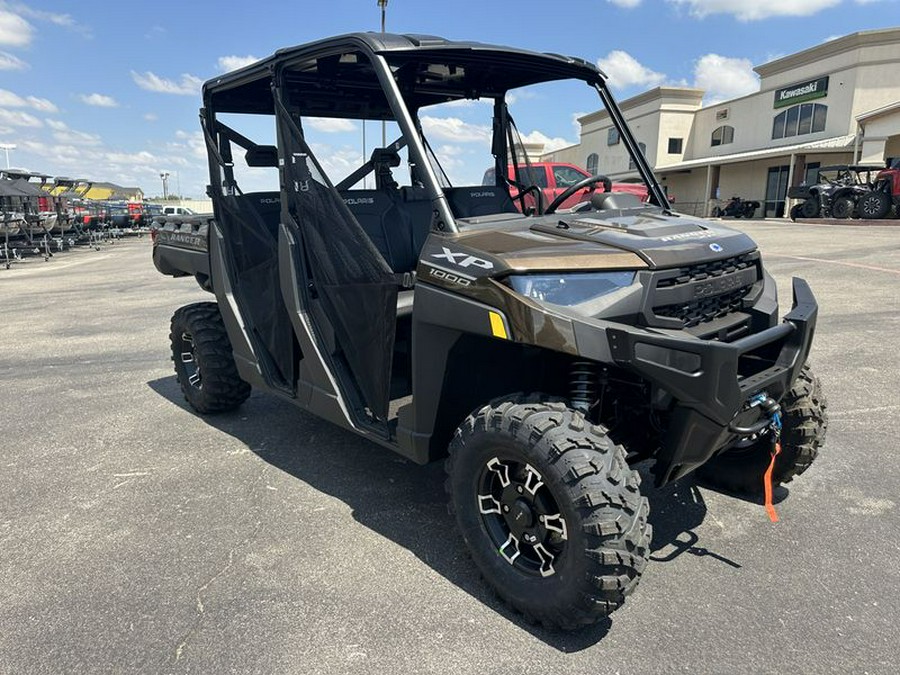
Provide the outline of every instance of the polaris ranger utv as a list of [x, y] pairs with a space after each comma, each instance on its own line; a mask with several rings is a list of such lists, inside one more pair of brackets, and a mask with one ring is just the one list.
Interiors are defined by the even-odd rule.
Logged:
[[[165, 218], [155, 237], [153, 261], [162, 274], [194, 277], [217, 301], [189, 305], [174, 312], [170, 338], [177, 377], [187, 401], [201, 414], [233, 410], [255, 390], [266, 391], [422, 464], [446, 457], [449, 503], [474, 561], [501, 597], [532, 620], [567, 629], [594, 622], [619, 607], [637, 584], [648, 558], [652, 531], [634, 463], [652, 459], [656, 483], [663, 486], [697, 469], [715, 486], [751, 492], [789, 481], [812, 463], [825, 436], [824, 399], [807, 364], [818, 304], [804, 280], [793, 280], [793, 309], [779, 323], [776, 288], [753, 241], [743, 233], [673, 212], [596, 66], [579, 59], [422, 35], [351, 34], [279, 51], [267, 59], [209, 81], [203, 86], [202, 130], [208, 152], [214, 215]], [[613, 190], [607, 175], [589, 175], [546, 204], [539, 186], [527, 184], [527, 157], [511, 113], [515, 103], [527, 114], [537, 95], [573, 111], [601, 101], [622, 142], [600, 166], [635, 166], [650, 195], [649, 203]], [[325, 175], [347, 167], [346, 155], [314, 137], [317, 130], [354, 129], [354, 144], [367, 119], [395, 132], [337, 183]], [[492, 156], [496, 185], [480, 185], [484, 163], [464, 160], [479, 147]], [[461, 150], [431, 145], [429, 139], [475, 141]], [[591, 190], [590, 200], [562, 209], [570, 195]], [[474, 127], [459, 117], [482, 112], [488, 123]], [[250, 132], [274, 132], [274, 144], [252, 141]], [[264, 174], [272, 178], [268, 191], [254, 191]], [[572, 99], [559, 96], [561, 85], [578, 88]], [[453, 171], [473, 182], [453, 185]], [[781, 427], [781, 453], [772, 452]]]

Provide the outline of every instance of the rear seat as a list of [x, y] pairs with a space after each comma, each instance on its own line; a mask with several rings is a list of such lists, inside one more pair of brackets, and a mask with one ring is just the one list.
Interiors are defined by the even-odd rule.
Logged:
[[430, 229], [431, 217], [431, 204], [422, 188], [404, 188], [396, 193], [374, 190], [361, 190], [341, 191], [341, 196], [366, 233], [393, 270], [398, 273], [411, 272], [416, 268], [419, 254]]
[[444, 188], [452, 212], [458, 218], [465, 218], [504, 213], [519, 213], [505, 188], [498, 186], [474, 186], [468, 187]]
[[401, 271], [398, 266], [406, 261], [408, 254], [405, 232], [405, 223], [395, 200], [389, 192], [374, 190], [347, 190], [340, 193], [343, 200], [377, 249], [394, 271]]

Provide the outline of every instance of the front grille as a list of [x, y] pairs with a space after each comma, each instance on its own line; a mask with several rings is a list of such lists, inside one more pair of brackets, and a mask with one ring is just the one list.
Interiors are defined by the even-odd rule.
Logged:
[[750, 286], [717, 296], [691, 301], [687, 303], [654, 308], [654, 312], [657, 316], [681, 320], [685, 328], [690, 328], [698, 325], [727, 315], [740, 310], [743, 298], [749, 293]]
[[758, 253], [754, 252], [739, 256], [661, 272], [656, 277], [653, 291], [652, 314], [658, 318], [679, 320], [684, 328], [692, 328], [743, 310], [743, 302], [759, 279]]
[[677, 270], [677, 275], [664, 279], [660, 279], [656, 288], [668, 288], [695, 281], [700, 281], [733, 273], [756, 266], [758, 254], [753, 253], [696, 265]]

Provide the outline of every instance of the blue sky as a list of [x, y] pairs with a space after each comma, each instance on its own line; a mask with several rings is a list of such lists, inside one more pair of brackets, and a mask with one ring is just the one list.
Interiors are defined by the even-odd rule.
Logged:
[[[142, 187], [148, 196], [161, 193], [160, 171], [171, 172], [170, 190], [199, 198], [208, 179], [197, 119], [200, 83], [252, 57], [264, 57], [279, 48], [340, 33], [380, 28], [377, 0], [281, 1], [264, 0], [237, 4], [199, 0], [143, 2], [0, 2], [0, 143], [14, 143], [11, 165], [50, 174], [93, 178]], [[426, 33], [577, 55], [602, 65], [621, 99], [662, 83], [702, 86], [711, 101], [747, 94], [758, 85], [751, 67], [850, 32], [900, 25], [900, 1], [891, 0], [520, 0], [516, 2], [388, 0], [388, 31]], [[597, 109], [592, 100], [540, 96], [520, 105], [526, 114], [517, 117], [521, 131], [559, 143], [577, 141], [572, 115]], [[473, 116], [483, 111], [461, 108], [434, 113], [432, 123], [448, 159], [465, 156], [467, 142], [484, 146], [483, 129]], [[359, 154], [359, 125], [339, 126], [322, 124], [316, 141], [336, 160], [351, 168]], [[374, 125], [367, 129], [372, 140], [380, 133]]]

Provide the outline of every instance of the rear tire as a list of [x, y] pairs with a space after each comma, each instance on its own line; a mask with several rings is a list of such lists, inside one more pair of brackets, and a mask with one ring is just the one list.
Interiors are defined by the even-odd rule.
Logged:
[[627, 465], [623, 448], [610, 440], [604, 428], [586, 421], [583, 415], [559, 403], [516, 397], [495, 401], [470, 415], [455, 432], [446, 466], [450, 508], [474, 560], [486, 580], [504, 601], [530, 619], [551, 627], [573, 629], [599, 621], [621, 605], [636, 586], [648, 559], [652, 530], [647, 521], [650, 506], [639, 490], [640, 476]]
[[209, 414], [233, 410], [242, 404], [250, 395], [252, 389], [238, 374], [228, 336], [216, 303], [205, 302], [188, 305], [177, 310], [172, 317], [170, 339], [176, 375], [185, 399], [197, 411], [203, 414]]
[[817, 196], [812, 196], [803, 202], [800, 209], [800, 216], [804, 218], [818, 218], [820, 211], [820, 204]]
[[841, 197], [834, 200], [831, 208], [832, 216], [837, 219], [850, 219], [853, 215], [855, 205], [854, 201], [848, 197]]
[[[782, 450], [776, 460], [772, 478], [773, 485], [784, 484], [806, 471], [818, 455], [820, 447], [824, 444], [827, 427], [827, 403], [819, 381], [807, 365], [802, 370], [790, 389], [781, 400], [783, 426], [781, 440]], [[770, 463], [772, 447], [771, 436], [767, 434], [757, 443], [745, 448], [726, 450], [709, 461], [698, 470], [698, 475], [709, 485], [737, 493], [755, 495], [763, 492], [763, 477]]]

